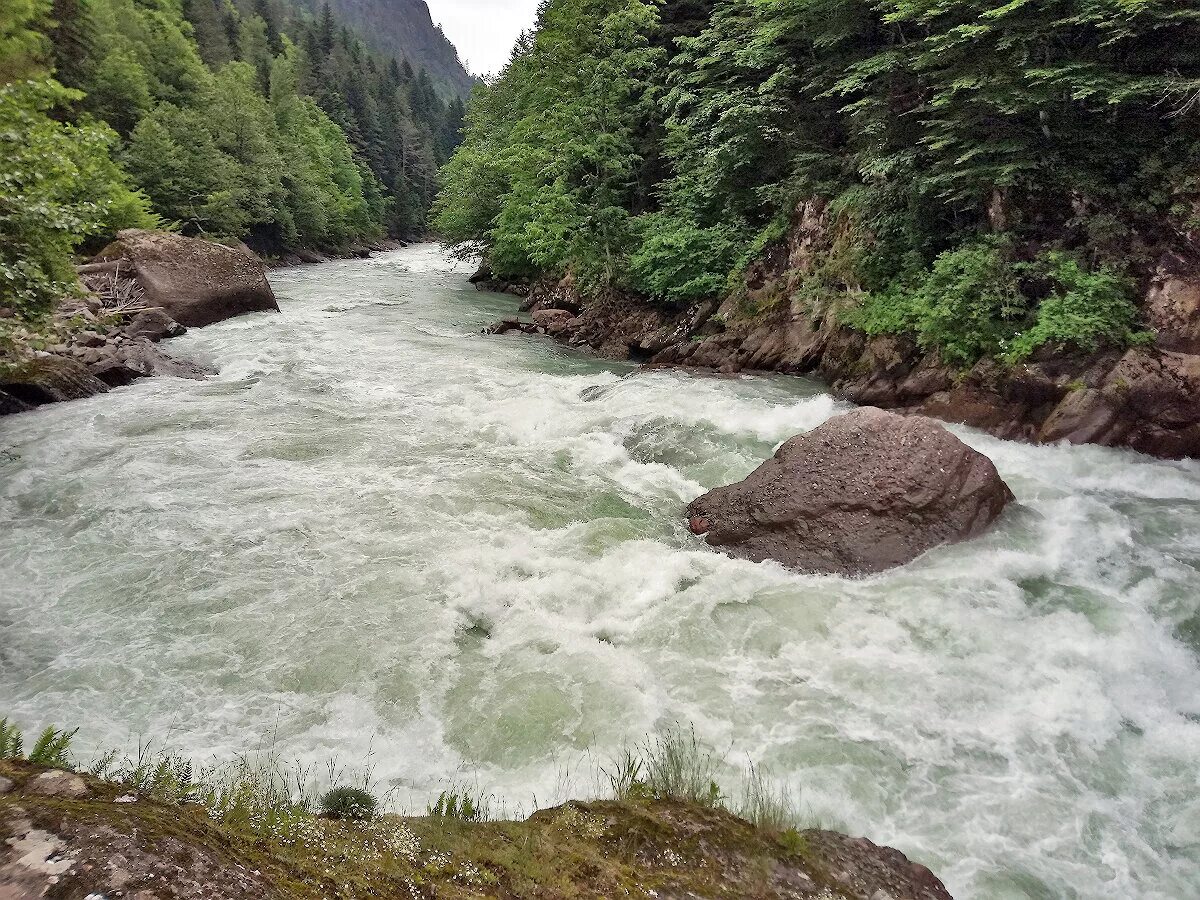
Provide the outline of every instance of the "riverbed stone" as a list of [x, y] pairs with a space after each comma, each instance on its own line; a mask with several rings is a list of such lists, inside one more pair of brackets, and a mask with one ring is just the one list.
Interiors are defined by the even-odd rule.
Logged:
[[68, 799], [80, 799], [89, 795], [90, 791], [82, 777], [74, 773], [61, 770], [52, 770], [38, 775], [26, 782], [24, 789], [25, 793], [49, 797], [56, 797]]
[[804, 572], [849, 575], [877, 573], [911, 561], [931, 548], [976, 537], [989, 527], [1014, 497], [988, 458], [973, 450], [929, 417], [907, 416], [867, 407], [836, 417], [811, 432], [791, 438], [742, 482], [714, 489], [693, 501], [686, 510], [691, 531], [704, 534], [707, 543], [732, 555], [754, 561], [774, 560]]
[[279, 310], [261, 259], [243, 246], [231, 247], [205, 240], [170, 233], [131, 229], [119, 232], [117, 240], [103, 251], [96, 261], [125, 260], [129, 262], [149, 304], [157, 307], [183, 326], [202, 326], [252, 311]]

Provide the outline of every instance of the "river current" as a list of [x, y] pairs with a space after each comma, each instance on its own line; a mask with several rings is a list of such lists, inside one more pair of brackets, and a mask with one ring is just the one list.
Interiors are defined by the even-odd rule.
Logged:
[[594, 767], [625, 743], [679, 722], [737, 767], [752, 759], [790, 790], [812, 820], [897, 847], [934, 869], [957, 898], [1200, 898], [1200, 467], [1094, 447], [1032, 447], [953, 429], [995, 462], [1019, 500], [982, 540], [934, 551], [895, 572], [859, 580], [801, 575], [723, 557], [688, 534], [680, 510], [704, 489], [743, 477], [791, 435], [813, 428], [844, 408], [814, 382], [788, 377], [719, 377], [601, 362], [533, 336], [481, 336], [480, 327], [514, 308], [514, 297], [477, 293], [436, 245], [272, 274], [283, 314], [255, 314], [189, 332], [166, 349], [219, 367], [209, 382], [154, 378], [96, 397], [0, 420], [0, 712], [26, 724], [80, 726], [80, 748], [135, 747], [140, 735], [173, 745], [204, 761], [268, 746], [287, 759], [365, 765], [403, 807], [419, 810], [451, 781], [476, 784], [517, 813], [595, 790]]

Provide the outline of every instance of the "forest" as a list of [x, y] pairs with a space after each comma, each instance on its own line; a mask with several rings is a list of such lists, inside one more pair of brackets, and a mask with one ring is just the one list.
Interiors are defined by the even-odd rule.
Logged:
[[1179, 246], [1200, 221], [1200, 7], [1163, 0], [875, 0], [548, 0], [497, 80], [473, 96], [464, 141], [445, 168], [436, 225], [451, 240], [484, 242], [492, 270], [509, 279], [570, 274], [584, 293], [626, 292], [676, 306], [735, 291], [748, 264], [787, 233], [799, 200], [819, 197], [827, 204], [834, 239], [801, 289], [814, 311], [836, 308], [842, 321], [870, 333], [907, 332], [951, 362], [967, 365], [984, 355], [1017, 362], [1044, 345], [1126, 345], [1143, 340], [1134, 299], [1153, 261]]
[[461, 97], [444, 101], [427, 73], [404, 59], [376, 55], [325, 6], [316, 17], [278, 0], [14, 0], [0, 6], [0, 303], [26, 319], [43, 313], [73, 286], [72, 254], [131, 226], [178, 228], [185, 233], [243, 240], [260, 253], [279, 254], [298, 247], [337, 250], [357, 242], [423, 233], [439, 167], [458, 142], [465, 109]]

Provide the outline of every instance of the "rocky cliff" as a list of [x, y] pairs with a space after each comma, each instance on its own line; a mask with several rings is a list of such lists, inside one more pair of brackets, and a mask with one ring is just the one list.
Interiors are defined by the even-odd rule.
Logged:
[[[909, 335], [869, 336], [845, 324], [840, 312], [854, 300], [855, 286], [846, 284], [842, 295], [815, 300], [800, 287], [828, 255], [836, 236], [825, 202], [812, 198], [797, 206], [788, 234], [748, 268], [743, 287], [722, 301], [709, 300], [677, 310], [614, 294], [582, 301], [571, 278], [534, 284], [522, 307], [536, 312], [559, 309], [573, 313], [547, 330], [571, 345], [584, 346], [611, 358], [639, 360], [651, 365], [683, 365], [728, 372], [767, 370], [820, 377], [844, 400], [975, 426], [1001, 437], [1041, 443], [1063, 441], [1130, 448], [1165, 459], [1200, 456], [1200, 255], [1163, 254], [1145, 280], [1140, 303], [1142, 319], [1153, 335], [1152, 342], [1125, 350], [1101, 349], [1091, 353], [1046, 345], [1025, 362], [1011, 365], [985, 358], [965, 371], [920, 348]], [[484, 286], [506, 287], [484, 280]]]

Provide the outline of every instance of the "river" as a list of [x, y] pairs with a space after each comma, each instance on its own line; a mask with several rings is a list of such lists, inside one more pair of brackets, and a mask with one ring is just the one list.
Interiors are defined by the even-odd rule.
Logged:
[[283, 314], [255, 314], [189, 332], [166, 349], [219, 367], [209, 382], [151, 378], [103, 396], [0, 419], [0, 712], [26, 724], [80, 726], [79, 748], [130, 747], [143, 735], [208, 760], [268, 746], [289, 760], [368, 767], [403, 807], [419, 809], [451, 780], [480, 785], [517, 813], [594, 790], [594, 761], [653, 731], [679, 722], [738, 766], [749, 758], [766, 767], [815, 821], [898, 847], [931, 867], [959, 899], [1200, 897], [1200, 467], [1094, 447], [1031, 447], [954, 429], [993, 460], [1020, 500], [982, 540], [934, 551], [896, 572], [859, 580], [801, 575], [722, 557], [688, 534], [680, 509], [706, 488], [743, 477], [788, 436], [814, 427], [843, 408], [816, 383], [788, 377], [715, 377], [598, 361], [537, 337], [480, 335], [481, 326], [514, 309], [514, 297], [476, 293], [435, 245], [422, 245], [382, 256], [274, 272]]

